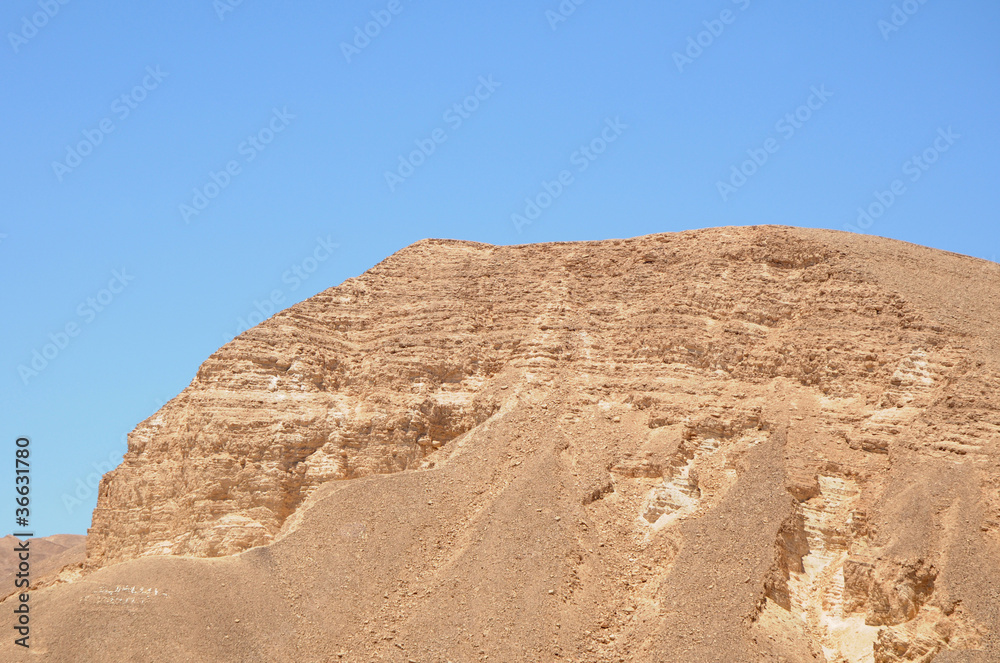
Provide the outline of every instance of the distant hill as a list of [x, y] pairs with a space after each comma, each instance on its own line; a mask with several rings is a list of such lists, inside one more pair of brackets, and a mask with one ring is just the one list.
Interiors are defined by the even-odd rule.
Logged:
[[[86, 537], [82, 535], [59, 534], [47, 537], [29, 539], [30, 559], [30, 580], [33, 586], [40, 581], [49, 581], [52, 574], [58, 573], [64, 566], [82, 564], [86, 555]], [[18, 554], [13, 550], [21, 544], [21, 540], [13, 536], [0, 537], [0, 599], [18, 591], [14, 584], [19, 562]]]

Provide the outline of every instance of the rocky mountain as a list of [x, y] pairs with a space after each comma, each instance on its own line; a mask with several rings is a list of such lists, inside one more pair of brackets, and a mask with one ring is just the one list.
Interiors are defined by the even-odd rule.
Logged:
[[[671, 661], [986, 662], [1000, 658], [1000, 265], [900, 242], [838, 232], [765, 226], [704, 230], [609, 241], [505, 246], [438, 240], [419, 241], [364, 273], [272, 317], [211, 355], [185, 390], [133, 431], [123, 465], [104, 476], [88, 539], [85, 575], [33, 593], [33, 654], [53, 661]], [[5, 639], [0, 644], [2, 660], [31, 659]]]

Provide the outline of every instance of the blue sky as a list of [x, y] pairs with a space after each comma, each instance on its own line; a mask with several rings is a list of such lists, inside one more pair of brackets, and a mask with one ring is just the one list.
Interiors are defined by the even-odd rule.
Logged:
[[[996, 163], [1000, 138], [1000, 5], [986, 0], [828, 3], [560, 1], [435, 3], [419, 0], [332, 3], [188, 0], [157, 3], [10, 0], [0, 10], [0, 116], [2, 120], [0, 267], [5, 281], [0, 366], [0, 440], [11, 460], [17, 435], [31, 438], [32, 500], [30, 531], [83, 533], [89, 525], [97, 476], [121, 459], [126, 433], [189, 383], [200, 363], [244, 325], [364, 271], [392, 252], [424, 237], [460, 238], [500, 244], [613, 238], [714, 226], [773, 223], [867, 232], [994, 260], [1000, 255]], [[13, 508], [0, 514], [0, 534], [15, 530]], [[0, 490], [13, 492], [13, 472], [5, 469]]]

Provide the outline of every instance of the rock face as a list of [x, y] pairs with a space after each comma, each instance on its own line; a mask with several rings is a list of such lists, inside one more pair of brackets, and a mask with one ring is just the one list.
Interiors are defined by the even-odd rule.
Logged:
[[[269, 542], [310, 491], [324, 482], [419, 467], [428, 454], [489, 417], [498, 405], [479, 392], [487, 379], [512, 358], [519, 336], [505, 329], [485, 334], [489, 322], [488, 305], [467, 301], [475, 279], [430, 279], [430, 272], [460, 272], [474, 251], [471, 245], [455, 245], [457, 252], [427, 242], [411, 249], [425, 272], [387, 263], [277, 315], [218, 350], [202, 365], [190, 386], [129, 435], [129, 448], [121, 466], [107, 475], [101, 485], [88, 546], [89, 564], [98, 565], [149, 554], [227, 555]], [[395, 283], [390, 291], [380, 292], [381, 284]]]
[[[220, 349], [205, 362], [190, 386], [132, 433], [124, 463], [104, 477], [88, 540], [88, 577], [39, 592], [38, 620], [55, 619], [43, 642], [50, 652], [89, 651], [95, 660], [134, 660], [107, 634], [126, 631], [150, 642], [173, 633], [161, 660], [370, 660], [807, 661], [852, 662], [1000, 660], [1000, 265], [887, 240], [828, 231], [752, 226], [607, 241], [502, 247], [428, 239], [401, 251], [360, 276], [276, 315]], [[123, 585], [140, 588], [140, 608], [124, 609], [114, 598]], [[189, 638], [175, 615], [200, 622]]]

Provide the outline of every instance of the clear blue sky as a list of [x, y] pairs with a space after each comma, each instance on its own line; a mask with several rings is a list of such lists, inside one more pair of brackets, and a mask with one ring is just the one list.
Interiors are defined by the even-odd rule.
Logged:
[[[826, 3], [587, 1], [539, 1], [434, 3], [420, 0], [274, 3], [189, 0], [161, 3], [9, 0], [0, 11], [0, 116], [2, 120], [0, 264], [4, 278], [0, 421], [4, 469], [0, 494], [12, 493], [14, 439], [28, 434], [33, 448], [31, 532], [85, 532], [96, 497], [96, 467], [121, 459], [126, 433], [189, 383], [199, 365], [277, 290], [284, 307], [362, 272], [389, 254], [423, 237], [450, 237], [502, 244], [623, 237], [712, 226], [772, 223], [862, 231], [995, 260], [999, 252], [997, 164], [1000, 142], [1000, 4], [983, 0], [902, 2], [887, 0]], [[12, 498], [0, 513], [0, 534], [15, 531]]]

